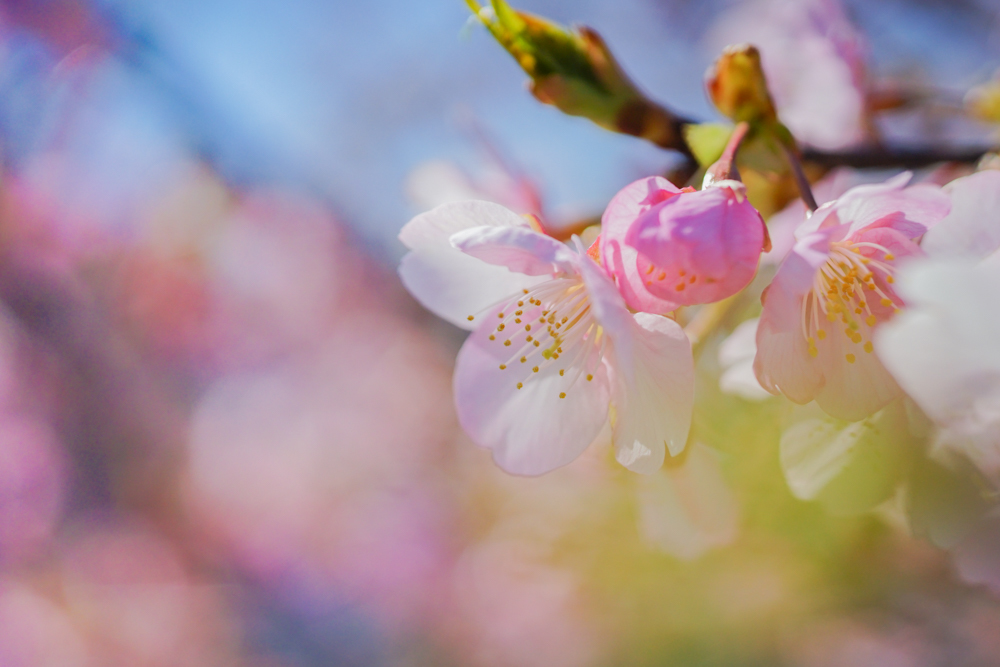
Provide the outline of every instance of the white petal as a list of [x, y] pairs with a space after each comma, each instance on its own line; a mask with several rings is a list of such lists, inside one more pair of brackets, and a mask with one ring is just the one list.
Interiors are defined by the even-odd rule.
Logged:
[[473, 200], [446, 203], [413, 218], [400, 231], [399, 240], [411, 250], [427, 246], [450, 247], [449, 238], [455, 233], [465, 229], [482, 226], [505, 227], [529, 227], [527, 220], [502, 206], [491, 202]]
[[646, 313], [637, 313], [628, 332], [607, 330], [612, 344], [608, 356], [613, 368], [612, 397], [614, 408], [613, 439], [617, 461], [634, 472], [653, 473], [662, 465], [667, 450], [674, 457], [684, 450], [689, 430], [694, 399], [694, 368], [690, 343], [679, 324], [667, 318]]
[[[454, 384], [456, 405], [461, 425], [478, 445], [492, 450], [495, 462], [511, 474], [538, 475], [567, 464], [576, 459], [596, 437], [607, 420], [609, 393], [605, 364], [596, 362], [596, 355], [589, 355], [590, 368], [568, 367], [562, 361], [576, 359], [577, 349], [566, 349], [560, 361], [546, 363], [538, 349], [529, 354], [527, 364], [511, 358], [524, 344], [526, 333], [520, 332], [509, 347], [502, 345], [502, 335], [490, 342], [491, 327], [484, 326], [473, 333], [462, 347], [457, 359]], [[506, 370], [499, 370], [499, 364], [507, 364]], [[525, 312], [527, 319], [538, 314]], [[537, 374], [531, 370], [534, 366], [541, 368]], [[587, 380], [588, 373], [593, 375], [592, 381]], [[524, 388], [516, 388], [519, 381]]]
[[758, 401], [770, 398], [772, 394], [762, 387], [755, 374], [753, 364], [756, 353], [756, 335], [759, 317], [741, 323], [719, 346], [718, 359], [723, 371], [719, 379], [720, 389], [725, 393], [736, 395], [748, 400]]
[[950, 212], [944, 219], [925, 234], [921, 246], [929, 256], [940, 258], [957, 257], [982, 258], [997, 250], [1000, 245], [1000, 171], [986, 170], [953, 181], [943, 188], [950, 195], [952, 207]]
[[[502, 299], [519, 294], [548, 278], [534, 277], [512, 272], [503, 267], [491, 265], [464, 254], [448, 245], [442, 246], [426, 245], [407, 254], [401, 262], [398, 270], [404, 285], [423, 306], [443, 319], [462, 328], [475, 329], [485, 315], [483, 311]], [[469, 315], [473, 315], [477, 318], [469, 322]]]
[[638, 489], [640, 531], [644, 538], [655, 546], [681, 559], [693, 559], [712, 548], [732, 543], [738, 533], [739, 509], [734, 495], [725, 480], [716, 453], [705, 445], [695, 443], [679, 466], [665, 468], [655, 474], [642, 477]]
[[567, 246], [552, 238], [529, 229], [512, 227], [501, 228], [484, 226], [458, 231], [450, 237], [450, 243], [456, 248], [467, 254], [490, 264], [504, 266], [514, 272], [535, 276], [540, 275], [551, 275], [558, 272], [575, 273], [574, 254]]

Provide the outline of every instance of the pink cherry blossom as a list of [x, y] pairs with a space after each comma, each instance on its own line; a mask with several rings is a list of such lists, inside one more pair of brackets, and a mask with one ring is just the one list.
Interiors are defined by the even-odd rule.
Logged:
[[532, 229], [526, 219], [496, 204], [475, 201], [445, 204], [410, 221], [399, 236], [412, 250], [399, 266], [403, 281], [418, 300], [448, 320], [474, 330], [459, 352], [454, 379], [455, 401], [460, 423], [478, 445], [492, 450], [495, 461], [508, 472], [529, 475], [544, 473], [573, 461], [598, 435], [610, 416], [617, 460], [632, 470], [649, 473], [659, 468], [668, 450], [673, 456], [684, 449], [693, 406], [693, 361], [689, 342], [680, 326], [671, 319], [648, 313], [631, 314], [614, 283], [576, 241], [576, 250]]
[[766, 242], [766, 228], [760, 215], [747, 200], [745, 186], [738, 181], [721, 180], [698, 191], [682, 192], [664, 199], [655, 206], [641, 213], [625, 234], [625, 244], [637, 250], [636, 273], [630, 276], [633, 281], [639, 279], [652, 297], [684, 305], [710, 303], [731, 296], [749, 284], [756, 272], [760, 256]]
[[796, 242], [762, 298], [764, 306], [758, 329], [754, 370], [762, 386], [775, 394], [781, 393], [800, 405], [815, 399], [821, 408], [833, 417], [853, 421], [867, 417], [901, 394], [900, 388], [873, 353], [872, 331], [891, 318], [904, 303], [893, 287], [897, 263], [923, 254], [917, 243], [925, 232], [949, 213], [950, 199], [938, 186], [920, 185], [904, 188], [910, 177], [906, 173], [883, 184], [859, 186], [821, 207], [798, 228]]

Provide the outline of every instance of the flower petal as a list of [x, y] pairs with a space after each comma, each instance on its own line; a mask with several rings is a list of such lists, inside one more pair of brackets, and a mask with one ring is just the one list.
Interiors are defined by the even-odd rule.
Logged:
[[739, 508], [734, 494], [726, 482], [716, 452], [701, 443], [694, 443], [681, 465], [668, 467], [653, 475], [643, 477], [638, 488], [639, 522], [643, 537], [657, 547], [679, 558], [687, 560], [696, 558], [712, 548], [731, 543], [738, 535]]
[[689, 431], [694, 399], [694, 366], [690, 342], [681, 327], [674, 321], [662, 316], [638, 312], [626, 332], [607, 329], [611, 344], [608, 355], [614, 374], [612, 380], [612, 400], [614, 407], [613, 439], [617, 461], [631, 470], [642, 473], [654, 473], [663, 463], [666, 450], [674, 457], [683, 451]]
[[813, 399], [823, 384], [823, 378], [814, 359], [809, 356], [807, 342], [802, 335], [801, 324], [802, 297], [811, 289], [814, 275], [827, 259], [828, 237], [821, 231], [799, 241], [782, 264], [765, 294], [763, 308], [756, 337], [757, 347], [754, 370], [762, 387], [775, 394], [783, 393], [795, 403], [806, 403]]
[[459, 250], [484, 262], [505, 267], [514, 272], [534, 276], [558, 273], [575, 273], [574, 254], [566, 245], [552, 238], [529, 229], [517, 227], [496, 227], [483, 226], [458, 231], [450, 237], [450, 243]]
[[528, 228], [529, 224], [525, 219], [501, 205], [485, 201], [470, 200], [445, 203], [410, 220], [402, 229], [399, 234], [400, 241], [411, 250], [428, 246], [450, 247], [449, 238], [455, 233], [464, 229], [483, 226], [502, 227], [521, 227]]
[[601, 262], [614, 277], [620, 291], [629, 307], [639, 311], [655, 313], [667, 313], [676, 309], [679, 304], [658, 298], [649, 293], [637, 268], [637, 251], [624, 243], [624, 239], [632, 223], [643, 213], [662, 201], [680, 192], [678, 188], [662, 177], [649, 177], [634, 182], [625, 187], [611, 200], [602, 217], [600, 244]]
[[1000, 244], [1000, 171], [986, 170], [953, 181], [944, 187], [944, 191], [950, 195], [952, 206], [951, 212], [925, 235], [921, 245], [928, 254], [935, 257], [959, 257], [982, 258], [996, 251]]
[[448, 246], [428, 244], [411, 251], [402, 259], [398, 271], [404, 285], [423, 306], [441, 318], [461, 328], [472, 329], [479, 325], [479, 317], [470, 321], [467, 317], [479, 315], [486, 309], [505, 297], [521, 293], [522, 289], [529, 289], [548, 278], [533, 277], [511, 272], [503, 267], [491, 265]]
[[[513, 339], [511, 348], [488, 339], [493, 327], [483, 326], [471, 334], [458, 354], [454, 380], [455, 401], [460, 423], [476, 444], [492, 450], [495, 462], [507, 472], [524, 475], [539, 475], [569, 463], [578, 457], [595, 438], [607, 420], [609, 385], [605, 364], [597, 361], [596, 355], [587, 354], [577, 367], [569, 367], [552, 361], [540, 362], [540, 353], [524, 365], [515, 358], [512, 363], [509, 350], [520, 350], [525, 340], [523, 331]], [[576, 359], [581, 349], [566, 349], [563, 359]], [[499, 369], [500, 363], [508, 366], [504, 371]], [[583, 340], [580, 345], [593, 344]]]

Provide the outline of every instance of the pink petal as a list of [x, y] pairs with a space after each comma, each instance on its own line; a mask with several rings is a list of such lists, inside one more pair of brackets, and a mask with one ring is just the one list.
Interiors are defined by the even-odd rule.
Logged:
[[944, 191], [951, 197], [952, 208], [949, 214], [939, 223], [928, 231], [921, 243], [922, 248], [930, 255], [936, 257], [958, 257], [983, 258], [1000, 248], [1000, 171], [986, 170], [953, 181], [944, 187]]
[[[541, 364], [541, 353], [524, 365], [510, 358], [524, 343], [524, 333], [514, 339], [511, 348], [489, 339], [493, 326], [481, 326], [470, 335], [457, 357], [454, 381], [455, 402], [460, 423], [476, 444], [492, 450], [495, 462], [507, 472], [524, 475], [539, 475], [567, 464], [577, 458], [596, 437], [607, 420], [609, 393], [607, 374], [603, 363], [582, 369], [557, 363]], [[566, 350], [564, 357], [573, 360], [576, 350]], [[499, 364], [507, 364], [506, 370], [499, 370]], [[593, 375], [592, 382], [585, 379], [588, 373]], [[540, 370], [536, 374], [531, 368], [537, 365]], [[516, 388], [519, 381], [524, 388]]]
[[827, 259], [828, 237], [821, 232], [799, 241], [782, 264], [764, 297], [764, 305], [757, 331], [757, 353], [754, 363], [754, 371], [762, 387], [773, 393], [782, 393], [796, 403], [806, 403], [813, 399], [823, 384], [823, 377], [815, 361], [808, 353], [808, 346], [801, 329], [802, 297], [810, 291], [815, 273]]
[[608, 331], [611, 341], [609, 361], [614, 372], [612, 379], [612, 400], [615, 412], [613, 439], [617, 460], [631, 471], [648, 474], [660, 469], [667, 451], [674, 457], [682, 452], [687, 440], [694, 400], [694, 366], [690, 343], [680, 326], [674, 321], [665, 317], [646, 313], [637, 313], [628, 333]]
[[639, 251], [637, 266], [649, 292], [662, 299], [670, 299], [687, 305], [717, 301], [736, 293], [751, 281], [756, 271], [764, 240], [764, 224], [758, 213], [745, 198], [745, 193], [727, 185], [721, 184], [700, 191], [682, 194], [668, 200], [641, 216], [629, 230], [625, 242]]
[[500, 205], [491, 202], [470, 200], [446, 203], [413, 218], [400, 230], [399, 239], [410, 250], [430, 245], [449, 247], [449, 238], [455, 233], [462, 230], [482, 226], [505, 227], [529, 227], [528, 222], [522, 217]]
[[[410, 252], [402, 259], [398, 271], [404, 285], [423, 306], [441, 318], [461, 328], [472, 329], [476, 328], [484, 315], [483, 311], [505, 297], [520, 293], [549, 278], [534, 277], [512, 272], [503, 267], [488, 264], [446, 245], [428, 244]], [[469, 315], [478, 316], [473, 321], [468, 320]]]
[[531, 276], [548, 275], [561, 272], [574, 273], [573, 252], [563, 244], [550, 237], [525, 228], [513, 227], [477, 227], [457, 232], [450, 237], [450, 242], [454, 247], [471, 256], [493, 265], [505, 266], [511, 271]]
[[600, 242], [601, 262], [613, 277], [628, 306], [639, 311], [657, 313], [667, 313], [676, 309], [679, 304], [653, 296], [646, 288], [636, 266], [637, 253], [635, 249], [625, 244], [625, 237], [629, 228], [638, 217], [654, 206], [681, 191], [663, 177], [649, 177], [634, 182], [622, 189], [610, 202], [603, 215]]

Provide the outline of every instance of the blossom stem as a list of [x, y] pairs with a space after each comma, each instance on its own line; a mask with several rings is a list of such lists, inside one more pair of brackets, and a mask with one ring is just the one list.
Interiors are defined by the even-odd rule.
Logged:
[[705, 179], [705, 185], [723, 180], [740, 180], [739, 174], [735, 164], [736, 155], [750, 128], [749, 123], [742, 121], [736, 125], [721, 156], [713, 165], [708, 168]]
[[802, 199], [811, 212], [817, 210], [818, 206], [812, 191], [811, 186], [804, 172], [798, 152], [784, 143], [781, 143], [782, 148], [790, 167]]

